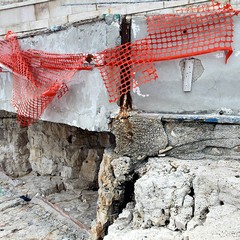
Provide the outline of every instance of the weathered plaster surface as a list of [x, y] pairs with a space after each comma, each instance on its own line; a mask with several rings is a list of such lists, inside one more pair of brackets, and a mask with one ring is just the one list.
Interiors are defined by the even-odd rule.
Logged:
[[[240, 86], [238, 79], [239, 73], [240, 53], [240, 47], [239, 43], [240, 39], [240, 23], [239, 18], [237, 15], [234, 19], [234, 36], [233, 49], [234, 51], [227, 64], [225, 64], [225, 54], [222, 52], [218, 52], [197, 56], [195, 56], [202, 64], [195, 64], [195, 74], [199, 71], [197, 81], [195, 81], [196, 76], [194, 75], [193, 83], [191, 92], [184, 92], [183, 89], [181, 66], [182, 59], [168, 61], [158, 62], [155, 64], [159, 78], [155, 81], [140, 86], [138, 90], [133, 93], [133, 99], [134, 107], [148, 112], [159, 112], [172, 113], [189, 112], [193, 113], [200, 112], [217, 112], [224, 108], [229, 109], [238, 114], [239, 114], [239, 94], [238, 90]], [[146, 36], [146, 21], [141, 17], [133, 17], [132, 32], [133, 39], [139, 39]]]
[[[109, 103], [107, 93], [98, 69], [93, 69], [95, 70], [77, 72], [73, 79], [68, 83], [69, 91], [59, 100], [54, 101], [46, 110], [41, 119], [53, 122], [65, 123], [69, 125], [76, 126], [85, 129], [99, 131], [104, 131], [108, 129], [108, 119], [111, 112], [117, 112], [118, 108], [116, 103], [111, 104]], [[88, 53], [95, 53], [117, 44], [118, 43], [119, 33], [119, 28], [113, 20], [112, 24], [107, 24], [103, 21], [96, 22], [69, 28], [67, 30], [54, 33], [41, 35], [27, 38], [21, 40], [21, 48], [26, 49], [33, 48], [49, 52], [60, 53], [77, 53], [81, 52]], [[11, 75], [8, 73], [4, 72], [0, 74], [1, 81], [0, 86], [1, 95], [0, 96], [0, 107], [2, 110], [13, 111], [13, 108], [11, 104], [11, 96], [12, 86]], [[108, 34], [109, 30], [111, 34]]]
[[[150, 112], [175, 113], [183, 112], [192, 113], [217, 113], [223, 109], [225, 114], [227, 113], [239, 115], [238, 104], [239, 100], [238, 85], [240, 46], [238, 43], [240, 39], [240, 24], [239, 17], [234, 17], [234, 42], [233, 44], [234, 52], [226, 65], [224, 62], [225, 58], [223, 52], [219, 52], [197, 56], [194, 66], [192, 92], [183, 92], [182, 83], [182, 66], [183, 59], [155, 63], [159, 77], [156, 81], [143, 85], [133, 91], [133, 107], [142, 111]], [[108, 103], [108, 96], [98, 69], [93, 69], [95, 70], [78, 72], [69, 84], [70, 90], [62, 99], [54, 101], [46, 110], [42, 118], [43, 120], [64, 123], [85, 129], [97, 131], [103, 131], [108, 130], [108, 124], [111, 113], [115, 114], [118, 110], [117, 103]], [[99, 21], [81, 25], [69, 27], [65, 30], [22, 39], [20, 44], [24, 49], [33, 48], [51, 52], [62, 53], [90, 52], [94, 53], [119, 44], [120, 43], [119, 30], [119, 23], [113, 19], [107, 17], [105, 21]], [[1, 109], [9, 111], [14, 111], [11, 105], [11, 91], [12, 85], [9, 73], [2, 72], [0, 75], [2, 79], [0, 89], [1, 93], [0, 98], [0, 103]], [[132, 27], [132, 41], [146, 36], [146, 22], [143, 16], [133, 16]], [[172, 12], [172, 10], [168, 9], [163, 12]]]

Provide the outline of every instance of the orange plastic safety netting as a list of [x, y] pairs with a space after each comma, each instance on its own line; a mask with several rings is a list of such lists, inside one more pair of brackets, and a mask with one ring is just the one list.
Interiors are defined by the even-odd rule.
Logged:
[[113, 102], [117, 101], [120, 97], [128, 92], [134, 88], [149, 81], [156, 80], [158, 76], [156, 70], [154, 63], [150, 61], [146, 61], [146, 52], [144, 40], [140, 41], [136, 41], [135, 43], [128, 43], [124, 44], [112, 49], [107, 49], [100, 54], [103, 56], [103, 61], [100, 68], [101, 75], [109, 95], [109, 101]]
[[147, 17], [148, 35], [146, 38], [129, 43], [110, 49], [105, 50], [101, 53], [104, 58], [104, 66], [100, 70], [111, 101], [116, 101], [122, 95], [142, 84], [154, 80], [158, 77], [153, 62], [187, 57], [223, 50], [227, 52], [226, 57], [226, 62], [232, 52], [231, 44], [233, 41], [233, 16], [238, 13], [228, 4], [222, 7], [219, 3], [201, 6], [181, 9], [175, 14], [162, 14]]
[[7, 67], [13, 72], [13, 97], [12, 102], [18, 115], [18, 120], [22, 126], [28, 126], [41, 116], [46, 107], [51, 103], [55, 96], [59, 98], [64, 95], [68, 89], [66, 84], [78, 70], [87, 70], [93, 68], [85, 65], [87, 54], [53, 54], [35, 50], [21, 51], [18, 41], [14, 33], [9, 32], [5, 40], [0, 42], [0, 62]]
[[21, 125], [28, 126], [41, 116], [43, 112], [55, 97], [61, 98], [68, 90], [67, 83], [78, 70], [91, 70], [94, 66], [99, 68], [109, 96], [109, 101], [113, 102], [134, 88], [140, 85], [156, 79], [158, 77], [154, 62], [165, 60], [188, 57], [211, 52], [223, 50], [227, 52], [226, 61], [232, 52], [231, 44], [233, 40], [233, 18], [238, 12], [232, 9], [230, 5], [226, 5], [222, 8], [220, 4], [213, 4], [196, 7], [181, 9], [175, 14], [164, 14], [147, 17], [148, 32], [148, 36], [140, 40], [130, 43], [123, 44], [114, 48], [108, 49], [96, 54], [89, 54], [85, 53], [75, 54], [58, 54], [48, 53], [36, 50], [21, 51], [16, 35], [10, 32], [6, 37], [6, 40], [0, 41], [0, 63], [13, 71], [13, 104], [18, 114], [18, 119]]

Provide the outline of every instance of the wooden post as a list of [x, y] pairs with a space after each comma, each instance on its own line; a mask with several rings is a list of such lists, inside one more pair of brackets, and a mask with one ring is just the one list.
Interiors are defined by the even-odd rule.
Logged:
[[[122, 118], [127, 118], [128, 116], [127, 112], [128, 110], [132, 110], [132, 98], [130, 92], [131, 84], [131, 67], [127, 70], [126, 70], [125, 66], [121, 66], [120, 76], [121, 78], [121, 85], [125, 83], [127, 87], [128, 92], [127, 93], [122, 95], [121, 88], [120, 91], [121, 96], [120, 99], [120, 110], [119, 117]], [[120, 36], [121, 34], [121, 44], [125, 44], [131, 42], [131, 19], [129, 19], [125, 16], [122, 17]], [[126, 46], [124, 45], [121, 50], [122, 54], [124, 54], [125, 50], [129, 50], [130, 46]], [[127, 60], [131, 60], [131, 55], [127, 56]]]

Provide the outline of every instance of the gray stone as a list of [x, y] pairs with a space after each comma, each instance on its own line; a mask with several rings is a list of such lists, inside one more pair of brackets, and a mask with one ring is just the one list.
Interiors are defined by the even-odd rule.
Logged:
[[16, 117], [12, 113], [8, 114], [6, 112], [2, 113], [3, 118], [0, 118], [0, 153], [1, 151], [0, 158], [0, 167], [8, 174], [13, 177], [22, 176], [30, 172], [31, 170], [31, 166], [29, 160], [28, 138], [27, 133], [27, 128], [19, 127], [16, 121]]
[[128, 157], [119, 157], [121, 158], [117, 158], [112, 161], [111, 164], [113, 168], [113, 172], [116, 179], [118, 179], [118, 181], [123, 182], [127, 180], [131, 169], [131, 159]]
[[[27, 177], [22, 177], [21, 180], [25, 180], [25, 184], [12, 187], [8, 182], [0, 180], [0, 211], [1, 213], [0, 238], [4, 240], [11, 239], [27, 240], [36, 239], [49, 239], [56, 240], [60, 239], [83, 240], [87, 240], [89, 235], [88, 232], [74, 225], [71, 219], [75, 219], [85, 224], [90, 228], [91, 220], [95, 217], [96, 199], [96, 192], [89, 191], [81, 194], [87, 198], [87, 202], [83, 202], [81, 197], [79, 199], [79, 193], [75, 192], [68, 192], [62, 191], [60, 194], [56, 187], [58, 180], [56, 178], [50, 179], [46, 177], [32, 176]], [[41, 193], [50, 194], [43, 202], [44, 203], [49, 200], [51, 204], [47, 208], [37, 200], [36, 193], [40, 195]], [[31, 198], [31, 202], [26, 202], [18, 196], [26, 195]], [[62, 216], [58, 211], [53, 211], [57, 203], [58, 210], [65, 211], [65, 215]], [[68, 219], [67, 216], [71, 216]]]
[[177, 165], [177, 169], [172, 166], [171, 162], [167, 162], [161, 159], [150, 160], [150, 167], [149, 171], [135, 183], [135, 196], [136, 204], [135, 208], [142, 221], [142, 227], [160, 226], [165, 226], [169, 224], [169, 228], [173, 230], [177, 229], [182, 230], [186, 229], [187, 222], [191, 219], [193, 208], [193, 200], [191, 204], [188, 198], [186, 198], [191, 191], [192, 180], [194, 176], [193, 173], [189, 173], [182, 170], [186, 168], [184, 165], [182, 168]]
[[67, 180], [76, 180], [75, 187], [82, 188], [89, 186], [96, 187], [97, 185], [98, 172], [103, 153], [105, 147], [111, 146], [111, 138], [109, 133], [97, 133], [84, 131], [78, 128], [61, 124], [41, 122], [33, 125], [28, 128], [28, 137], [29, 141], [28, 146], [30, 153], [29, 160], [33, 171], [41, 175], [59, 175], [63, 177], [65, 182], [70, 182]]
[[165, 130], [169, 141], [169, 145], [174, 148], [166, 153], [169, 156], [176, 157], [182, 159], [202, 159], [206, 158], [211, 159], [221, 159], [221, 156], [225, 156], [230, 159], [239, 159], [238, 148], [240, 144], [240, 125], [211, 124], [187, 122], [183, 123], [175, 122], [169, 122], [165, 124]]
[[126, 119], [116, 119], [112, 124], [112, 131], [116, 138], [116, 146], [115, 151], [118, 155], [131, 157], [134, 160], [141, 160], [148, 156], [153, 156], [158, 154], [159, 150], [163, 149], [167, 146], [168, 142], [162, 123], [160, 119], [150, 115], [150, 116], [133, 115]]

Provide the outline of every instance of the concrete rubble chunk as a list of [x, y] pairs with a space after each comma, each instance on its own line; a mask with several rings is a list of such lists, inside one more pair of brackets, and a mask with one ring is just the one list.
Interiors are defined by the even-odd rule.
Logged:
[[187, 239], [213, 239], [236, 240], [240, 238], [239, 225], [240, 215], [239, 206], [240, 178], [238, 177], [240, 172], [240, 163], [236, 160], [222, 160], [214, 161], [206, 159], [202, 160], [181, 160], [174, 158], [167, 157], [163, 158], [150, 158], [147, 164], [147, 172], [135, 182], [135, 205], [131, 210], [127, 209], [123, 211], [123, 215], [130, 211], [129, 216], [133, 214], [133, 218], [129, 223], [129, 218], [120, 216], [109, 228], [107, 236], [103, 240], [126, 239], [144, 239], [144, 236], [151, 240], [160, 239], [180, 239], [178, 240]]

